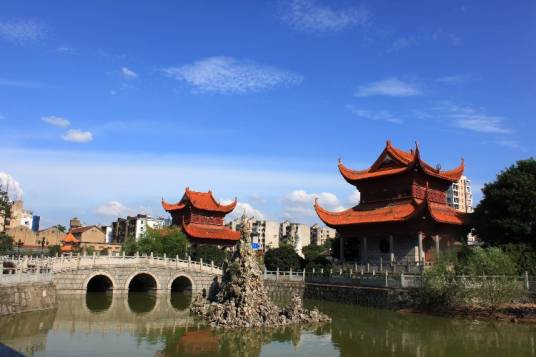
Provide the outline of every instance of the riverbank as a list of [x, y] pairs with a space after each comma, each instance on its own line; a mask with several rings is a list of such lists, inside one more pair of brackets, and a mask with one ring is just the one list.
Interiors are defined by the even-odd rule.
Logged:
[[474, 306], [440, 307], [436, 306], [432, 307], [417, 307], [402, 309], [398, 311], [402, 313], [421, 314], [454, 318], [466, 318], [480, 320], [487, 320], [506, 321], [518, 323], [536, 324], [536, 304], [505, 304], [494, 307]]
[[11, 285], [0, 285], [0, 316], [5, 315], [40, 310], [50, 309], [57, 306], [56, 293], [56, 288], [52, 282], [34, 282], [30, 283], [23, 283]]

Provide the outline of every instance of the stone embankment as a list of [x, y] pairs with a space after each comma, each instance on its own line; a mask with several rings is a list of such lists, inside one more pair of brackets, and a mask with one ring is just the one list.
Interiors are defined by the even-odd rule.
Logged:
[[41, 310], [53, 308], [57, 306], [56, 293], [56, 289], [52, 282], [31, 282], [29, 283], [24, 283], [8, 285], [0, 285], [0, 315], [4, 315], [23, 312]]

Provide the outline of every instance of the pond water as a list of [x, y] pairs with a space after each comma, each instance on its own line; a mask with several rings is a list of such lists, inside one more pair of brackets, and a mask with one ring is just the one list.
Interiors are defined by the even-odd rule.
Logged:
[[191, 296], [180, 294], [157, 296], [147, 293], [131, 293], [127, 296], [114, 296], [104, 293], [95, 293], [82, 296], [60, 296], [58, 309], [0, 317], [0, 342], [5, 344], [27, 355], [42, 356], [241, 356], [373, 356], [536, 356], [536, 326], [499, 322], [475, 321], [464, 319], [451, 319], [365, 308], [349, 305], [316, 301], [305, 301], [308, 307], [315, 305], [334, 319], [330, 324], [306, 326], [297, 326], [275, 329], [212, 330], [190, 317], [188, 311]]

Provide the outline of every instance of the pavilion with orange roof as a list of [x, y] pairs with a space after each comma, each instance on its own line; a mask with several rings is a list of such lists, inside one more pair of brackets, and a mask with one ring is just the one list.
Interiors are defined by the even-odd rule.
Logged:
[[78, 247], [80, 242], [75, 238], [71, 232], [69, 232], [66, 236], [62, 243], [61, 250], [62, 253], [67, 253], [74, 252]]
[[455, 210], [447, 205], [446, 192], [451, 184], [459, 180], [464, 170], [463, 158], [458, 167], [451, 170], [443, 170], [439, 167], [433, 167], [422, 160], [418, 144], [409, 152], [394, 147], [389, 140], [376, 161], [366, 170], [353, 170], [348, 168], [339, 160], [338, 168], [344, 179], [360, 191], [360, 203], [354, 207], [340, 212], [329, 212], [315, 201], [314, 207], [320, 219], [328, 226], [336, 229], [341, 239], [341, 260], [347, 256], [363, 263], [376, 263], [381, 260], [388, 262], [410, 262], [423, 264], [429, 262], [443, 250], [449, 249], [467, 234], [470, 215]]
[[224, 225], [224, 219], [225, 215], [233, 211], [237, 204], [237, 200], [225, 205], [218, 202], [213, 196], [211, 191], [205, 192], [197, 192], [186, 188], [185, 192], [181, 200], [176, 203], [168, 203], [162, 199], [162, 206], [172, 217], [172, 224], [181, 227], [183, 231], [187, 236], [192, 244], [214, 244], [220, 246], [233, 246], [240, 240], [240, 233], [230, 229]]

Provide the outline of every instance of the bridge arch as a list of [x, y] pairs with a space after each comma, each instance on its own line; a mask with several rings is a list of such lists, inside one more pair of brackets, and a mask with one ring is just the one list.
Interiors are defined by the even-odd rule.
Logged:
[[101, 292], [112, 291], [118, 288], [114, 278], [108, 272], [102, 271], [97, 271], [90, 274], [84, 281], [83, 285], [83, 289], [87, 292]]
[[134, 291], [142, 291], [161, 290], [161, 285], [159, 280], [157, 276], [151, 272], [147, 271], [136, 271], [129, 276], [126, 280], [125, 284], [124, 289], [129, 292]]
[[195, 290], [195, 286], [194, 279], [189, 275], [183, 272], [179, 272], [181, 273], [176, 274], [169, 279], [167, 290], [170, 292], [191, 292]]

